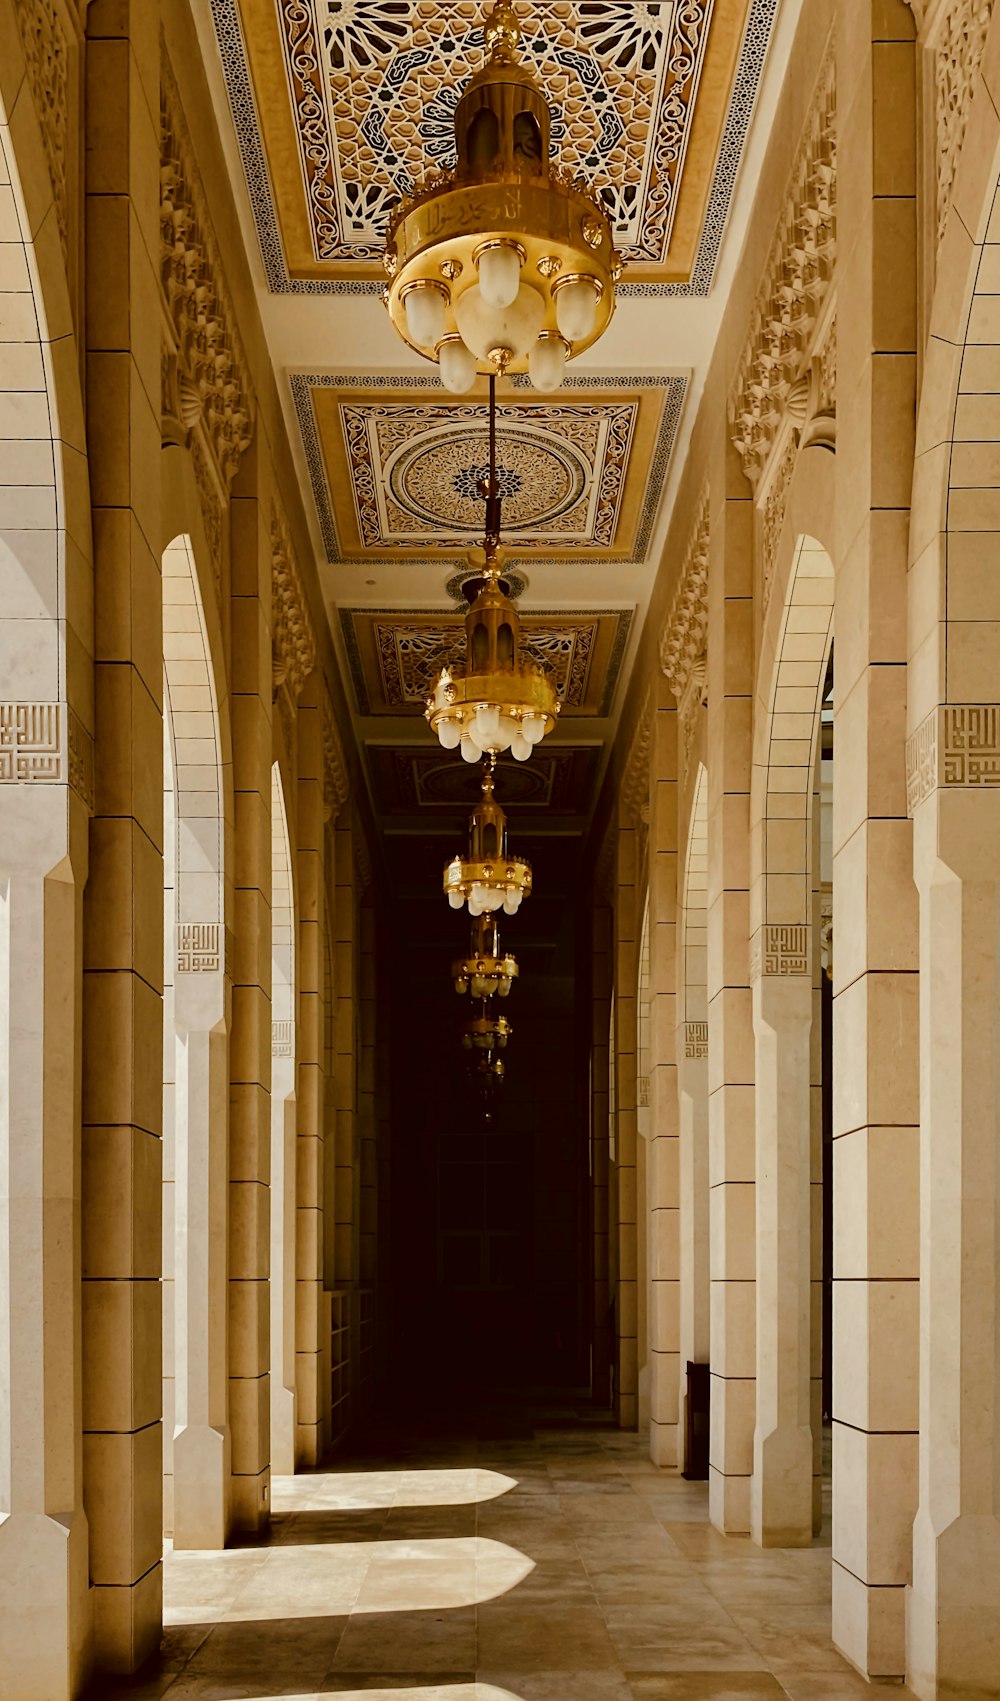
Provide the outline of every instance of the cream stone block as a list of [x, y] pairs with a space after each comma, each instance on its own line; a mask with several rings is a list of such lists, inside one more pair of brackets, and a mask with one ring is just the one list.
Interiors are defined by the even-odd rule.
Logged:
[[135, 974], [119, 973], [89, 974], [84, 1009], [84, 1029], [88, 1066], [84, 1077], [83, 1122], [96, 1125], [132, 1124], [158, 1136], [161, 1131], [162, 1107], [161, 1040], [162, 1003], [159, 994]]
[[651, 1227], [654, 1243], [650, 1250], [650, 1276], [653, 1286], [653, 1292], [650, 1300], [652, 1337], [659, 1350], [675, 1350], [679, 1339], [679, 1225], [677, 1212], [657, 1212], [652, 1215]]
[[834, 859], [834, 915], [835, 919], [834, 986], [837, 997], [868, 972], [917, 971], [917, 892], [912, 876], [912, 828], [906, 819], [867, 818], [839, 848]]
[[264, 990], [257, 986], [234, 986], [232, 1000], [231, 1076], [234, 1081], [269, 1084], [271, 1049], [271, 1011], [270, 998]]
[[832, 1536], [834, 1560], [864, 1582], [879, 1585], [898, 1585], [909, 1581], [911, 1558], [911, 1529], [917, 1502], [917, 1436], [913, 1434], [868, 1434], [839, 1422], [835, 1416], [833, 1427], [833, 1476], [835, 1485]]
[[266, 1282], [235, 1279], [228, 1282], [229, 1330], [228, 1338], [230, 1378], [253, 1378], [259, 1375], [268, 1358], [268, 1293]]
[[82, 1192], [88, 1203], [82, 1221], [83, 1276], [92, 1279], [127, 1279], [135, 1277], [156, 1281], [160, 1275], [161, 1149], [159, 1140], [147, 1131], [129, 1126], [97, 1127], [85, 1127], [82, 1142]]
[[727, 883], [738, 889], [747, 887], [750, 879], [750, 847], [748, 795], [744, 792], [725, 793], [709, 810], [708, 843], [708, 892], [717, 895]]
[[257, 1082], [234, 1082], [230, 1088], [230, 1180], [235, 1182], [267, 1180], [267, 1159], [270, 1137], [270, 1104], [267, 1089]]
[[[1000, 620], [1000, 587], [995, 570], [997, 547], [997, 534], [989, 532], [951, 532], [947, 540], [947, 612], [949, 619], [958, 622], [984, 621], [993, 622]], [[985, 398], [998, 412], [997, 428], [1000, 432], [1000, 398]]]
[[131, 1586], [98, 1585], [92, 1589], [95, 1641], [101, 1650], [101, 1667], [110, 1674], [128, 1675], [136, 1671], [158, 1651], [162, 1637], [163, 1614], [162, 1593], [162, 1563], [158, 1562]]
[[266, 1186], [256, 1182], [231, 1182], [228, 1191], [230, 1258], [229, 1263], [230, 1279], [252, 1282], [266, 1280], [268, 1273], [269, 1251], [269, 1194]]
[[322, 1277], [323, 1224], [319, 1210], [311, 1207], [307, 1208], [299, 1206], [296, 1215], [296, 1281], [311, 1281]]
[[83, 1283], [83, 1328], [85, 1347], [83, 1366], [83, 1422], [85, 1430], [118, 1431], [139, 1429], [157, 1422], [160, 1415], [161, 1345], [161, 1303], [158, 1281], [90, 1280]]
[[851, 786], [835, 786], [833, 802], [833, 846], [835, 855], [861, 821], [871, 816], [906, 816], [904, 748], [906, 735], [906, 668], [902, 665], [871, 667], [844, 698], [835, 692], [834, 734], [837, 746], [837, 759], [851, 774]]
[[269, 1379], [266, 1373], [257, 1377], [249, 1378], [231, 1377], [229, 1383], [230, 1425], [232, 1440], [231, 1469], [238, 1475], [258, 1476], [268, 1465], [270, 1449], [269, 1423], [270, 1419]]
[[708, 912], [708, 983], [710, 992], [725, 986], [745, 986], [748, 970], [749, 912], [749, 895], [743, 891], [724, 890], [710, 906]]
[[265, 1468], [255, 1475], [235, 1475], [232, 1480], [232, 1499], [233, 1529], [242, 1532], [253, 1532], [266, 1531], [270, 1518], [271, 1483], [269, 1469]]
[[861, 1673], [873, 1679], [900, 1679], [904, 1676], [905, 1658], [905, 1592], [902, 1587], [870, 1586], [834, 1560], [832, 1568], [832, 1635], [835, 1646]]
[[164, 961], [163, 861], [156, 847], [134, 821], [127, 818], [95, 818], [90, 830], [90, 863], [91, 889], [84, 943], [84, 963], [87, 970], [116, 970], [131, 967], [155, 991], [162, 990]]
[[750, 1476], [727, 1475], [716, 1469], [710, 1467], [709, 1484], [709, 1514], [712, 1525], [723, 1533], [737, 1535], [749, 1535], [750, 1506]]
[[753, 1440], [755, 1416], [756, 1389], [753, 1380], [744, 1381], [716, 1375], [713, 1368], [711, 1381], [710, 1432], [710, 1456], [712, 1469], [728, 1476], [750, 1476], [753, 1464]]
[[833, 1015], [833, 1045], [837, 1066], [834, 1073], [833, 1122], [835, 1137], [871, 1125], [915, 1126], [919, 1117], [919, 1084], [911, 1063], [916, 1054], [919, 988], [915, 974], [868, 974], [835, 997]]
[[34, 1701], [37, 1696], [68, 1697], [79, 1691], [89, 1663], [93, 1592], [88, 1586], [87, 1522], [79, 1512], [59, 1517], [31, 1512], [7, 1511], [0, 1527], [0, 1620], [4, 1628], [3, 1682], [5, 1701]]
[[724, 1276], [728, 1279], [750, 1281], [754, 1280], [755, 1260], [755, 1190], [752, 1184], [726, 1183], [712, 1186], [710, 1194], [711, 1265], [713, 1280]]
[[[85, 1503], [90, 1524], [90, 1573], [92, 1583], [128, 1587], [160, 1563], [161, 1549], [161, 1490], [162, 1468], [161, 1428], [158, 1421], [134, 1433], [92, 1433], [84, 1436], [84, 1459]], [[101, 1505], [104, 1514], [98, 1519], [89, 1516], [90, 1505]]]
[[834, 1282], [833, 1297], [834, 1360], [833, 1373], [833, 1409], [837, 1422], [859, 1430], [898, 1432], [918, 1429], [919, 1288], [918, 1282], [849, 1281]]
[[752, 1380], [756, 1372], [756, 1291], [754, 1282], [712, 1280], [711, 1285], [711, 1335], [713, 1368], [723, 1377]]
[[[679, 1140], [677, 1136], [658, 1136], [651, 1144], [648, 1189], [648, 1198], [650, 1209], [654, 1214], [665, 1218], [678, 1207], [680, 1195], [679, 1158]], [[626, 1214], [622, 1212], [622, 1220], [630, 1220]], [[661, 1226], [665, 1228], [669, 1226], [665, 1221]]]
[[755, 1090], [753, 1085], [729, 1084], [720, 1087], [711, 1093], [708, 1104], [709, 1118], [709, 1173], [713, 1181], [713, 1194], [720, 1183], [753, 1183], [756, 1175], [755, 1140]]

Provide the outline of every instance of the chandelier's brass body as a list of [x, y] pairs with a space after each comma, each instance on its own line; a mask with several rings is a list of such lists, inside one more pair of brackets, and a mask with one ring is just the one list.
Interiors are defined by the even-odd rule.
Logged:
[[464, 731], [479, 705], [496, 706], [500, 712], [519, 724], [525, 713], [545, 716], [545, 735], [553, 729], [560, 707], [553, 682], [541, 668], [521, 661], [520, 621], [516, 606], [503, 589], [493, 540], [487, 540], [485, 579], [466, 616], [466, 671], [458, 678], [444, 668], [426, 705], [425, 716], [436, 733], [442, 720], [459, 719]]
[[465, 1049], [486, 1052], [491, 1052], [504, 1049], [513, 1030], [505, 1017], [501, 1016], [494, 1017], [489, 1015], [484, 1005], [483, 1013], [464, 1025], [462, 1036], [462, 1044]]
[[[536, 290], [545, 305], [544, 329], [557, 336], [555, 292], [576, 275], [594, 279], [600, 293], [592, 335], [572, 345], [574, 356], [593, 344], [604, 332], [614, 312], [614, 284], [622, 269], [607, 216], [597, 197], [550, 165], [550, 122], [547, 102], [529, 70], [513, 57], [520, 30], [509, 8], [497, 6], [487, 23], [488, 64], [471, 79], [455, 110], [457, 164], [453, 172], [439, 174], [402, 201], [389, 222], [385, 254], [388, 312], [401, 338], [430, 360], [436, 360], [436, 349], [415, 344], [409, 335], [404, 307], [406, 292], [420, 282], [439, 286], [447, 302], [445, 335], [457, 335], [454, 307], [465, 290], [478, 284], [476, 258], [484, 247], [499, 243], [512, 244], [524, 255], [520, 281]], [[504, 365], [507, 372], [525, 372], [527, 356]], [[497, 367], [487, 359], [477, 367], [484, 375]]]
[[493, 799], [493, 772], [488, 769], [483, 776], [481, 801], [471, 811], [469, 852], [467, 857], [456, 856], [444, 867], [443, 890], [446, 896], [459, 891], [466, 900], [474, 885], [483, 885], [497, 889], [518, 888], [524, 897], [530, 895], [532, 884], [531, 866], [527, 860], [509, 855], [507, 848], [506, 819], [503, 809]]
[[496, 994], [505, 998], [519, 972], [516, 960], [511, 954], [501, 954], [497, 924], [494, 915], [485, 914], [474, 919], [471, 939], [472, 955], [453, 961], [452, 973], [457, 991], [461, 994], [468, 992], [475, 998], [488, 998]]

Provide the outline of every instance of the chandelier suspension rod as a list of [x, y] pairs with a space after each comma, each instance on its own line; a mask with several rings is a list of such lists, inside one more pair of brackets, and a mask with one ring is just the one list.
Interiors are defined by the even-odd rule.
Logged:
[[486, 505], [485, 528], [487, 546], [492, 544], [495, 549], [499, 545], [501, 525], [501, 503], [496, 458], [496, 375], [492, 371], [489, 375], [489, 466], [486, 484]]

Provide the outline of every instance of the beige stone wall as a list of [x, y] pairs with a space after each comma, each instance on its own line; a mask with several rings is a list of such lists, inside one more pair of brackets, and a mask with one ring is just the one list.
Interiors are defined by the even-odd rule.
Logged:
[[[991, 6], [957, 0], [851, 5], [824, 2], [804, 7], [715, 361], [703, 392], [619, 737], [607, 799], [627, 774], [651, 696], [665, 680], [678, 716], [679, 824], [650, 825], [649, 863], [687, 847], [679, 898], [687, 945], [674, 957], [678, 1034], [704, 1052], [678, 1059], [677, 1097], [655, 1106], [649, 1138], [680, 1138], [680, 1351], [712, 1365], [711, 1505], [716, 1527], [769, 1544], [809, 1542], [820, 1507], [822, 1130], [819, 981], [828, 950], [821, 853], [832, 867], [833, 1007], [833, 1626], [835, 1643], [868, 1676], [906, 1678], [921, 1697], [994, 1694], [1000, 1610], [996, 1588], [997, 1186], [995, 1094], [998, 607], [995, 591], [996, 267], [1000, 26]], [[833, 641], [832, 821], [817, 772], [821, 698]], [[710, 1228], [699, 1215], [698, 1115], [705, 1114]], [[650, 1220], [650, 1267], [673, 1255], [670, 1223]], [[702, 1266], [711, 1285], [711, 1327], [697, 1309]], [[618, 891], [618, 938], [629, 936], [630, 893]], [[614, 998], [628, 989], [618, 962]]]
[[[16, 1201], [3, 1311], [14, 1319], [6, 1364], [0, 1504], [0, 1646], [9, 1701], [75, 1696], [88, 1670], [133, 1671], [160, 1641], [160, 1557], [165, 1527], [178, 1545], [213, 1547], [269, 1518], [271, 1471], [317, 1455], [331, 1422], [331, 1311], [321, 1292], [340, 1278], [324, 1261], [325, 1090], [323, 1039], [334, 991], [323, 971], [324, 893], [332, 876], [333, 827], [353, 786], [341, 729], [347, 719], [282, 421], [188, 8], [144, 0], [91, 0], [89, 7], [0, 0], [0, 532], [5, 595], [0, 631], [0, 855], [5, 1212]], [[362, 1316], [371, 1339], [371, 1306], [344, 1308], [347, 1378], [360, 1378]], [[375, 1127], [372, 1010], [363, 1053], [366, 1127]], [[377, 1180], [370, 1156], [363, 1168], [361, 1221], [375, 1221]], [[348, 1288], [358, 1289], [353, 1209], [344, 1222]], [[374, 1281], [371, 1231], [362, 1274]], [[359, 988], [340, 982], [345, 1011]]]

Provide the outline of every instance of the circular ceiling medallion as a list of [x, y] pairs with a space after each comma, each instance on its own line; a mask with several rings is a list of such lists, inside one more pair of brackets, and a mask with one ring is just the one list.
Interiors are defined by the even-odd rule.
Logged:
[[[473, 582], [481, 583], [481, 571], [471, 562], [462, 569], [449, 577], [445, 585], [446, 594], [455, 600], [459, 605], [459, 613], [467, 612], [469, 605], [465, 592], [466, 586]], [[527, 589], [528, 581], [525, 576], [508, 570], [504, 568], [502, 574], [503, 582], [507, 589], [507, 594], [515, 601], [521, 598]]]
[[[419, 776], [420, 803], [431, 804], [466, 805], [471, 809], [480, 799], [482, 783], [481, 767], [445, 759], [421, 765]], [[528, 804], [543, 804], [547, 801], [551, 777], [549, 764], [541, 760], [521, 765], [510, 762], [500, 763], [497, 776], [497, 797], [504, 807]]]
[[[451, 533], [465, 532], [474, 537], [482, 532], [485, 502], [480, 488], [488, 473], [489, 459], [486, 421], [452, 421], [407, 441], [385, 467], [390, 496], [400, 509], [423, 527], [434, 526]], [[566, 438], [529, 424], [507, 423], [500, 426], [497, 436], [497, 470], [501, 496], [503, 533], [507, 537], [558, 522], [584, 498], [592, 470], [583, 454]]]

